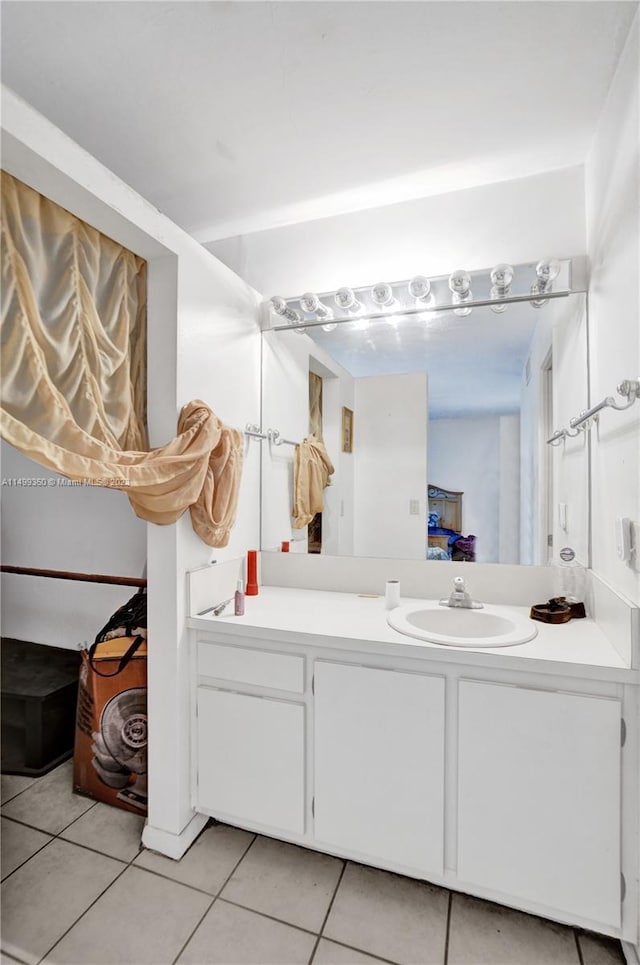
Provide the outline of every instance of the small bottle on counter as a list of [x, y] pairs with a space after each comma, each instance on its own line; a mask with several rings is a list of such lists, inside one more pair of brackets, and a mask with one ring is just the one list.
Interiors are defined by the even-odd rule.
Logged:
[[563, 547], [559, 553], [559, 558], [555, 566], [555, 574], [556, 596], [565, 599], [571, 608], [573, 617], [582, 617], [586, 616], [584, 604], [586, 589], [586, 570], [575, 558], [575, 551], [570, 547]]
[[245, 599], [244, 584], [243, 580], [238, 580], [237, 587], [234, 598], [234, 612], [237, 617], [245, 614]]
[[559, 559], [556, 564], [556, 588], [558, 596], [563, 596], [570, 602], [583, 602], [585, 589], [585, 571], [575, 558], [575, 551], [570, 547], [563, 547], [559, 553]]
[[258, 578], [257, 573], [257, 550], [249, 550], [247, 553], [247, 569], [246, 573], [247, 577], [246, 591], [246, 595], [255, 596], [259, 594]]
[[400, 582], [397, 580], [388, 580], [385, 585], [385, 609], [390, 610], [399, 606], [401, 601], [400, 598]]

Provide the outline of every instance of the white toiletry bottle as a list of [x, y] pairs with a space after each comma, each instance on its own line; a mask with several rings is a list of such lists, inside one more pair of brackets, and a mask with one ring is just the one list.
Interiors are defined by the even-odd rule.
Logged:
[[586, 576], [584, 568], [575, 558], [575, 551], [570, 547], [565, 547], [560, 550], [559, 559], [556, 563], [556, 595], [565, 597], [568, 603], [584, 602]]
[[244, 615], [245, 611], [245, 597], [243, 580], [238, 580], [237, 587], [234, 599], [234, 612], [236, 616]]

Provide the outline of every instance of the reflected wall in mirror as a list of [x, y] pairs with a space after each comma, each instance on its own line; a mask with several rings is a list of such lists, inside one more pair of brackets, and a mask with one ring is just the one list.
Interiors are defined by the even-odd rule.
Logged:
[[[323, 438], [335, 469], [332, 485], [325, 490], [321, 552], [325, 554], [413, 559], [436, 558], [531, 564], [549, 563], [563, 545], [572, 545], [580, 562], [588, 566], [588, 433], [581, 432], [553, 447], [545, 440], [588, 406], [587, 294], [573, 293], [535, 308], [528, 302], [512, 303], [498, 315], [487, 306], [474, 308], [465, 318], [446, 310], [421, 315], [344, 323], [328, 331], [315, 327], [264, 332], [263, 339], [262, 430], [275, 429], [288, 440], [302, 440], [309, 432], [309, 372], [323, 378]], [[275, 550], [288, 539], [294, 552], [308, 552], [306, 531], [291, 530], [294, 447], [264, 442], [262, 465], [262, 550]], [[342, 408], [353, 410], [352, 452], [342, 451]], [[446, 498], [459, 501], [455, 512], [446, 510]]]

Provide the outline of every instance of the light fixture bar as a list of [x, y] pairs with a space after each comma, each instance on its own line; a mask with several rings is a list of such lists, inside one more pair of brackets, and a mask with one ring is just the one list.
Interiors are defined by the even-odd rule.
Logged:
[[[384, 319], [393, 316], [401, 317], [446, 312], [461, 308], [459, 303], [449, 303], [434, 305], [426, 305], [416, 308], [393, 307], [391, 310], [383, 312], [373, 312], [332, 318], [332, 324], [340, 324], [364, 321], [372, 321]], [[504, 304], [533, 302], [534, 296], [528, 293], [520, 295], [510, 295], [503, 300]], [[480, 299], [475, 298], [463, 304], [465, 308], [471, 308], [495, 305], [495, 299], [488, 298]], [[549, 300], [567, 297], [577, 292], [571, 290], [564, 290], [545, 293], [544, 298]], [[296, 328], [308, 328], [320, 326], [326, 324], [326, 320], [304, 320], [296, 323]], [[293, 324], [272, 325], [268, 329], [274, 331], [291, 330]], [[296, 301], [297, 297], [290, 300]]]

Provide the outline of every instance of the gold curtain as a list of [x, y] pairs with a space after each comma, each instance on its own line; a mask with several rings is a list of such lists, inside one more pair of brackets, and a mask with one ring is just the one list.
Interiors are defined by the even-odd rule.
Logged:
[[1, 430], [3, 438], [33, 460], [73, 480], [125, 490], [138, 517], [160, 524], [174, 523], [189, 507], [195, 532], [210, 546], [225, 546], [235, 519], [243, 456], [243, 433], [223, 425], [206, 404], [196, 399], [181, 410], [176, 439], [149, 452], [146, 431], [146, 262], [11, 176], [2, 171], [2, 283]]

